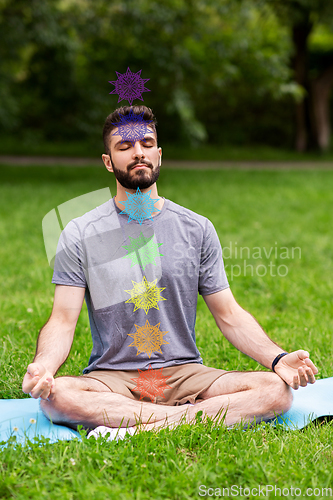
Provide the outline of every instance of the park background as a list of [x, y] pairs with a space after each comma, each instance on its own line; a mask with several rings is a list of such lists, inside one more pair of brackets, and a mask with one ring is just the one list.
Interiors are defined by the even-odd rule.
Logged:
[[[165, 159], [158, 184], [159, 194], [211, 219], [223, 246], [231, 249], [225, 257], [231, 288], [238, 302], [255, 316], [274, 341], [288, 351], [306, 348], [319, 369], [318, 378], [333, 377], [333, 290], [332, 273], [333, 181], [330, 115], [332, 104], [333, 2], [316, 0], [224, 0], [110, 1], [0, 0], [0, 398], [29, 398], [21, 391], [22, 377], [34, 354], [38, 332], [50, 315], [54, 289], [44, 247], [42, 221], [45, 215], [64, 202], [108, 186], [115, 195], [115, 181], [102, 165], [102, 128], [106, 115], [117, 107], [117, 95], [110, 95], [117, 72], [142, 70], [141, 78], [149, 78], [142, 99], [157, 115], [159, 140]], [[32, 441], [25, 446], [15, 445], [15, 437], [0, 453], [0, 498], [31, 499], [185, 499], [199, 498], [199, 486], [251, 488], [269, 484], [288, 491], [283, 498], [295, 498], [290, 488], [332, 488], [333, 422], [308, 426], [302, 433], [259, 424], [254, 430], [230, 429], [198, 418], [196, 423], [168, 431], [141, 433], [120, 443], [90, 440], [50, 443], [43, 439]], [[232, 347], [217, 328], [202, 299], [198, 299], [196, 331], [198, 346], [206, 364], [231, 370], [263, 370], [261, 366]], [[92, 347], [85, 305], [78, 321], [72, 352], [58, 374], [79, 375], [86, 365]], [[24, 156], [29, 166], [18, 166]], [[242, 255], [234, 249], [249, 248]], [[256, 498], [241, 493], [237, 498]], [[262, 250], [259, 259], [254, 248]]]
[[143, 93], [144, 102], [153, 109], [158, 119], [159, 139], [166, 149], [167, 157], [177, 159], [207, 159], [207, 154], [218, 160], [233, 157], [250, 147], [274, 160], [274, 152], [266, 149], [285, 150], [328, 152], [330, 148], [330, 113], [332, 109], [333, 65], [333, 3], [325, 0], [168, 0], [161, 2], [145, 0], [110, 1], [102, 0], [0, 0], [0, 153], [46, 153], [96, 156], [101, 150], [101, 128], [106, 115], [116, 107], [117, 96], [109, 94], [115, 87], [108, 82], [116, 80], [116, 71], [123, 74], [129, 66], [132, 72], [142, 70], [141, 77], [150, 79], [145, 86], [151, 91]]

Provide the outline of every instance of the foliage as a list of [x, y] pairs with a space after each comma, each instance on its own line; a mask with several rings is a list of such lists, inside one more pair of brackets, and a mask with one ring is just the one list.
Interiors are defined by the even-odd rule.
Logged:
[[323, 25], [332, 29], [333, 23], [333, 4], [324, 0], [267, 0], [285, 24], [289, 25], [294, 47], [291, 62], [294, 72], [293, 77], [301, 90], [295, 110], [296, 125], [295, 130], [295, 146], [298, 151], [304, 151], [308, 149], [318, 149], [322, 151], [328, 150], [331, 132], [329, 107], [330, 109], [330, 97], [333, 87], [333, 64], [332, 60], [333, 46], [328, 49], [327, 45], [322, 51], [319, 43], [310, 53], [309, 36], [317, 26], [321, 27]]
[[167, 0], [162, 3], [155, 0], [131, 0], [123, 1], [91, 0], [64, 2], [53, 0], [33, 0], [27, 3], [22, 0], [2, 0], [0, 7], [0, 73], [3, 77], [0, 92], [4, 105], [0, 113], [0, 129], [22, 134], [34, 143], [43, 138], [51, 140], [63, 139], [98, 138], [107, 112], [116, 107], [117, 98], [108, 94], [113, 88], [107, 81], [115, 79], [115, 71], [125, 72], [128, 66], [133, 72], [142, 69], [142, 76], [150, 79], [148, 87], [152, 92], [144, 95], [145, 103], [156, 112], [159, 122], [160, 135], [164, 140], [198, 144], [203, 141], [240, 143], [253, 141], [290, 144], [292, 125], [289, 109], [280, 105], [280, 101], [292, 103], [297, 90], [291, 79], [289, 60], [291, 48], [287, 30], [278, 22], [271, 9], [265, 4], [257, 5], [255, 0], [244, 0], [236, 2], [232, 0]]
[[325, 0], [266, 0], [278, 13], [282, 17], [284, 22], [294, 25], [303, 22], [307, 16], [312, 23], [332, 23], [333, 9], [333, 4]]
[[[0, 125], [7, 130], [16, 130], [20, 128], [29, 127], [31, 137], [36, 131], [43, 136], [50, 137], [50, 132], [62, 127], [63, 131], [62, 137], [68, 133], [66, 126], [66, 118], [74, 111], [72, 101], [74, 92], [71, 80], [74, 69], [74, 62], [70, 59], [74, 49], [74, 41], [69, 33], [71, 18], [64, 16], [58, 8], [56, 0], [32, 0], [28, 3], [23, 0], [4, 0], [0, 6], [0, 50], [1, 54], [0, 71], [2, 75], [0, 90], [4, 105], [0, 115]], [[58, 137], [56, 131], [52, 137]]]

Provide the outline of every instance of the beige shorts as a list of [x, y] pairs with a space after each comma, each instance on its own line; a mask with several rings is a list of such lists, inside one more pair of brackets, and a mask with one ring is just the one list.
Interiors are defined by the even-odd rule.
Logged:
[[106, 385], [111, 391], [135, 400], [139, 400], [173, 406], [188, 403], [194, 403], [200, 399], [200, 394], [210, 387], [215, 380], [229, 372], [224, 370], [209, 367], [196, 363], [191, 363], [164, 368], [156, 369], [123, 371], [105, 370], [96, 370], [82, 376], [95, 379]]

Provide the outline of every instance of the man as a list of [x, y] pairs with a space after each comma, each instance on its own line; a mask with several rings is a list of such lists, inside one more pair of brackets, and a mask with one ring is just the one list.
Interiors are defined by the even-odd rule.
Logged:
[[[238, 305], [230, 290], [224, 270], [221, 247], [213, 225], [206, 219], [158, 195], [156, 183], [159, 175], [162, 152], [157, 143], [156, 121], [150, 109], [144, 106], [121, 107], [106, 119], [103, 135], [106, 154], [101, 155], [106, 168], [116, 176], [117, 197], [67, 224], [58, 244], [53, 280], [56, 285], [53, 309], [50, 318], [40, 332], [34, 362], [28, 366], [22, 390], [35, 398], [41, 398], [41, 409], [52, 421], [74, 427], [80, 424], [87, 428], [135, 426], [139, 419], [149, 429], [166, 423], [175, 425], [185, 419], [190, 422], [199, 410], [211, 417], [226, 411], [225, 421], [226, 425], [270, 418], [289, 409], [292, 401], [291, 390], [314, 382], [317, 370], [306, 351], [300, 350], [288, 354], [270, 340], [252, 316]], [[224, 336], [238, 349], [275, 372], [229, 372], [204, 366], [195, 343], [194, 327], [198, 292], [202, 295]], [[81, 377], [53, 377], [68, 356], [84, 297], [87, 304], [93, 339], [93, 349], [88, 366]], [[134, 123], [122, 124], [130, 116], [141, 116], [149, 126], [138, 140], [126, 140], [126, 126], [134, 127]]]

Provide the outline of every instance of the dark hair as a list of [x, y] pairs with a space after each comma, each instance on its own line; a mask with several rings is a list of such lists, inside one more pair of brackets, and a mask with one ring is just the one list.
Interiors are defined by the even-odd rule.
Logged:
[[120, 115], [125, 116], [129, 115], [131, 112], [137, 115], [143, 114], [143, 119], [147, 121], [151, 121], [149, 127], [155, 132], [157, 137], [156, 125], [157, 127], [157, 121], [151, 109], [143, 105], [136, 105], [132, 106], [125, 106], [118, 108], [108, 115], [105, 121], [103, 129], [103, 141], [104, 145], [105, 153], [110, 155], [110, 134], [116, 127], [115, 123], [120, 123], [121, 120]]

